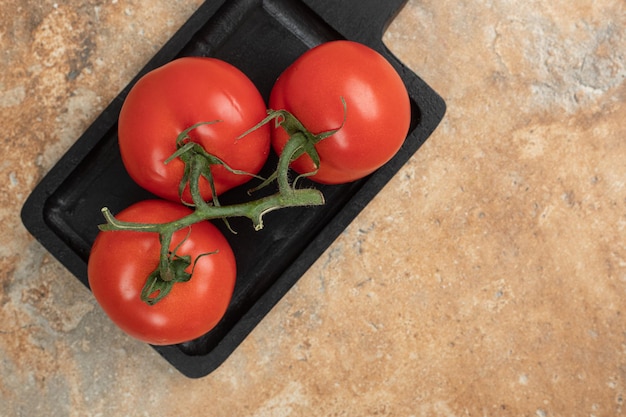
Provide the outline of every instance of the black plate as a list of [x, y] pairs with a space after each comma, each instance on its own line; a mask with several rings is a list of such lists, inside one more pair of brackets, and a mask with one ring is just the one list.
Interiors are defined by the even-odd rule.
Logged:
[[[218, 57], [238, 67], [248, 75], [266, 99], [277, 76], [300, 55], [308, 49], [323, 42], [338, 39], [350, 39], [369, 45], [383, 54], [396, 68], [405, 82], [412, 101], [412, 123], [408, 137], [400, 152], [389, 163], [365, 179], [346, 185], [320, 187], [328, 202], [323, 207], [283, 210], [266, 214], [264, 230], [255, 233], [248, 220], [234, 219], [231, 224], [239, 232], [235, 235], [225, 232], [238, 258], [238, 278], [231, 306], [218, 326], [203, 337], [185, 344], [154, 348], [187, 377], [202, 377], [217, 368], [422, 144], [440, 122], [445, 112], [445, 103], [431, 88], [389, 53], [382, 43], [382, 35], [387, 24], [404, 4], [406, 0], [302, 0], [222, 0], [205, 2], [189, 20], [93, 123], [32, 192], [22, 209], [22, 220], [30, 233], [84, 284], [88, 286], [86, 265], [90, 248], [97, 233], [97, 225], [104, 222], [99, 209], [107, 205], [115, 213], [136, 201], [153, 196], [137, 186], [127, 174], [120, 159], [116, 133], [119, 110], [130, 87], [145, 73], [177, 57], [195, 55]], [[221, 198], [222, 204], [240, 199], [246, 189], [232, 190]], [[275, 159], [268, 162], [268, 169], [275, 167]]]

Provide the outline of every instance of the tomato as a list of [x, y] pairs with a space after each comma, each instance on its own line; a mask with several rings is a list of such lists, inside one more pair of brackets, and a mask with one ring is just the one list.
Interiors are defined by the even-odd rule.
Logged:
[[[395, 155], [403, 143], [408, 132], [411, 116], [409, 96], [401, 77], [384, 57], [372, 49], [360, 43], [342, 40], [324, 43], [305, 52], [283, 72], [277, 80], [270, 94], [269, 107], [275, 110], [284, 109], [290, 112], [311, 132], [315, 134], [341, 128], [333, 135], [317, 143], [316, 148], [320, 158], [319, 172], [309, 178], [320, 183], [333, 184], [350, 182], [368, 175], [383, 165]], [[308, 155], [304, 155], [292, 163], [292, 168], [301, 174], [315, 171], [315, 165]], [[272, 145], [277, 152], [281, 152], [288, 138], [284, 130], [279, 127], [272, 130]], [[342, 96], [345, 101], [345, 115], [342, 100]]]
[[[266, 116], [266, 105], [257, 88], [247, 76], [234, 66], [218, 59], [203, 57], [185, 57], [174, 60], [146, 74], [132, 87], [121, 108], [118, 130], [120, 151], [123, 162], [131, 178], [141, 186], [157, 196], [173, 201], [179, 201], [178, 188], [184, 172], [184, 165], [180, 159], [174, 159], [166, 165], [164, 161], [176, 151], [176, 139], [180, 133], [198, 123], [221, 121], [196, 127], [189, 134], [191, 140], [203, 146], [207, 152], [219, 158], [232, 168], [256, 175], [266, 162], [270, 147], [269, 126], [264, 126], [240, 139], [236, 138], [255, 125]], [[251, 179], [249, 175], [235, 174], [226, 170], [223, 166], [213, 166], [211, 170], [218, 195]], [[208, 201], [212, 196], [208, 182], [202, 177], [200, 187], [203, 198]], [[191, 202], [190, 194], [187, 188], [183, 200]]]
[[[111, 320], [130, 336], [154, 345], [177, 344], [197, 338], [212, 329], [224, 315], [231, 299], [236, 278], [236, 265], [233, 251], [222, 233], [210, 222], [205, 221], [191, 225], [191, 232], [186, 228], [174, 233], [169, 251], [174, 251], [181, 256], [190, 255], [192, 260], [203, 254], [196, 262], [190, 281], [175, 283], [169, 293], [155, 304], [150, 305], [140, 299], [142, 289], [148, 277], [159, 265], [160, 243], [158, 233], [130, 231], [107, 231], [99, 233], [92, 248], [88, 264], [88, 278], [91, 289], [97, 301]], [[190, 213], [190, 209], [180, 204], [163, 200], [145, 200], [130, 206], [116, 216], [117, 220], [145, 223], [163, 223], [178, 219]], [[186, 269], [191, 272], [193, 264]]]

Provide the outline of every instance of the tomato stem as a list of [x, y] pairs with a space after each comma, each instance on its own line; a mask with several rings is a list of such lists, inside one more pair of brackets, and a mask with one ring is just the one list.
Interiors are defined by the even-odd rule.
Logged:
[[[301, 175], [291, 182], [289, 178], [290, 164], [305, 153], [309, 155], [316, 167], [319, 167], [319, 156], [315, 148], [315, 144], [336, 132], [340, 128], [318, 134], [311, 133], [291, 114], [285, 110], [268, 110], [268, 116], [258, 124], [240, 136], [240, 138], [266, 124], [272, 122], [284, 129], [290, 137], [280, 155], [275, 172], [255, 189], [264, 187], [275, 180], [279, 190], [274, 194], [243, 203], [222, 205], [218, 201], [211, 169], [211, 165], [221, 165], [231, 172], [244, 175], [253, 175], [248, 173], [232, 169], [225, 162], [210, 154], [200, 145], [189, 140], [189, 132], [199, 126], [220, 121], [198, 123], [183, 131], [176, 139], [177, 151], [163, 163], [168, 163], [176, 157], [185, 163], [183, 178], [179, 187], [181, 202], [195, 209], [191, 214], [167, 223], [154, 224], [119, 221], [106, 206], [101, 211], [107, 223], [99, 225], [100, 231], [129, 231], [158, 233], [161, 245], [159, 265], [148, 277], [141, 294], [141, 299], [152, 306], [168, 294], [175, 282], [185, 282], [191, 278], [191, 274], [186, 270], [193, 264], [189, 256], [179, 256], [177, 252], [182, 242], [178, 244], [174, 250], [170, 251], [173, 236], [177, 231], [203, 221], [218, 219], [224, 220], [230, 229], [227, 218], [244, 217], [251, 219], [255, 231], [263, 228], [263, 218], [266, 213], [288, 207], [324, 205], [324, 195], [317, 189], [299, 189], [295, 186], [299, 178], [315, 174], [318, 170]], [[199, 183], [201, 177], [205, 178], [211, 187], [212, 199], [210, 203], [204, 200], [200, 192]], [[188, 185], [192, 199], [191, 203], [183, 201], [183, 192]], [[342, 97], [345, 121], [345, 102]]]

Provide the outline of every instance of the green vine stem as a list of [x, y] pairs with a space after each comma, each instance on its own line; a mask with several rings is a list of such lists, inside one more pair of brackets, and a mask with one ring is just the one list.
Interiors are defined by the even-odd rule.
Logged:
[[[240, 138], [263, 125], [272, 121], [286, 130], [290, 137], [279, 157], [276, 170], [257, 189], [261, 188], [276, 180], [279, 189], [275, 194], [242, 203], [220, 206], [215, 191], [210, 165], [222, 165], [229, 171], [244, 175], [252, 175], [241, 171], [233, 170], [217, 157], [207, 153], [201, 145], [188, 140], [188, 133], [193, 129], [203, 124], [219, 122], [204, 122], [196, 124], [182, 132], [177, 139], [177, 151], [163, 163], [168, 163], [175, 158], [181, 159], [185, 164], [184, 176], [179, 187], [181, 202], [195, 209], [191, 214], [170, 222], [157, 224], [129, 222], [117, 220], [107, 207], [102, 208], [102, 213], [107, 223], [99, 225], [100, 231], [129, 231], [158, 233], [161, 245], [159, 265], [147, 278], [141, 297], [144, 302], [153, 305], [167, 295], [175, 283], [188, 281], [193, 274], [186, 271], [190, 265], [194, 266], [198, 259], [192, 261], [189, 256], [180, 256], [176, 253], [178, 248], [173, 251], [169, 249], [174, 233], [201, 221], [242, 217], [250, 219], [255, 230], [263, 229], [263, 216], [269, 212], [283, 208], [303, 206], [316, 206], [325, 204], [324, 196], [319, 190], [306, 188], [300, 189], [295, 187], [298, 177], [291, 183], [289, 179], [289, 167], [290, 163], [305, 153], [309, 154], [315, 165], [319, 167], [319, 157], [314, 145], [321, 140], [335, 133], [336, 129], [315, 135], [308, 131], [295, 117], [285, 110], [274, 111], [269, 109], [267, 118], [240, 136]], [[199, 179], [202, 175], [207, 179], [213, 192], [212, 202], [205, 201], [199, 192]], [[182, 193], [188, 184], [193, 203], [182, 201]], [[313, 175], [315, 171], [301, 176]]]

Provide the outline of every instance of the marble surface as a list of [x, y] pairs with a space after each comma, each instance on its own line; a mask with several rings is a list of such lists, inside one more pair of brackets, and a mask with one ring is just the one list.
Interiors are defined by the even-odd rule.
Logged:
[[125, 336], [111, 324], [85, 288], [29, 235], [19, 220], [19, 210], [31, 190], [127, 82], [200, 5], [201, 0], [88, 0], [42, 1], [0, 1], [0, 113], [3, 153], [0, 165], [0, 229], [4, 238], [0, 248], [0, 416], [449, 416], [616, 416], [626, 414], [626, 4], [623, 0], [540, 1], [476, 0], [410, 0], [385, 33], [384, 41], [393, 52], [447, 100], [447, 116], [431, 138], [218, 370], [203, 379], [185, 379], [149, 347]]

